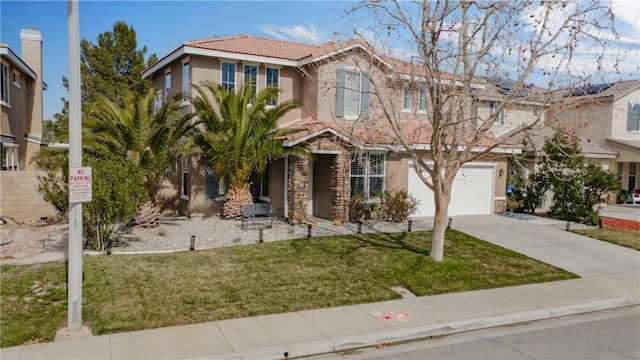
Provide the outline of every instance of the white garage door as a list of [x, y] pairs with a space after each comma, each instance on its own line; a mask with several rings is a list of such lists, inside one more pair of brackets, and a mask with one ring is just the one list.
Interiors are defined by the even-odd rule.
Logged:
[[[489, 214], [493, 213], [495, 164], [487, 163], [467, 163], [458, 172], [452, 187], [452, 194], [448, 214], [451, 215], [470, 215]], [[413, 216], [419, 217], [428, 216], [434, 216], [435, 212], [435, 205], [433, 192], [425, 185], [415, 172], [412, 163], [409, 167], [408, 184], [409, 192], [420, 201], [417, 212]]]

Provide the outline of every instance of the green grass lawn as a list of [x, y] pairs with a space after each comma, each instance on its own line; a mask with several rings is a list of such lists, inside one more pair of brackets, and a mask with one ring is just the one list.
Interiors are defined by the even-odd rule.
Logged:
[[573, 230], [573, 232], [600, 240], [640, 251], [640, 232], [636, 231], [631, 231], [619, 230], [608, 228], [595, 228], [597, 229], [579, 230]]
[[[420, 232], [388, 234], [367, 234], [295, 240], [172, 254], [84, 257], [83, 318], [96, 334], [126, 331], [249, 316], [396, 299], [400, 297], [390, 287], [404, 286], [419, 296], [574, 278], [573, 274], [453, 230], [447, 230], [444, 261], [438, 264], [427, 257], [430, 232]], [[7, 347], [29, 342], [52, 341], [57, 328], [66, 326], [65, 262], [31, 266], [1, 266], [1, 347]]]

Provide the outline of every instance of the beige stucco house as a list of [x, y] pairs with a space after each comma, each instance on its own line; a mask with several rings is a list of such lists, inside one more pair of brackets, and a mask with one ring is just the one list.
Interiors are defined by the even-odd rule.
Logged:
[[548, 120], [549, 124], [575, 135], [591, 143], [599, 144], [615, 154], [613, 158], [602, 159], [601, 164], [605, 169], [609, 169], [621, 176], [621, 187], [629, 191], [640, 187], [638, 179], [640, 163], [640, 80], [629, 80], [586, 87], [575, 89], [565, 95], [565, 106], [560, 107], [558, 111], [548, 114]]
[[0, 136], [1, 164], [0, 179], [2, 200], [0, 210], [0, 215], [11, 217], [18, 221], [37, 220], [56, 216], [55, 209], [45, 202], [37, 191], [37, 173], [31, 159], [46, 143], [42, 137], [43, 115], [43, 92], [47, 86], [42, 77], [42, 34], [38, 31], [31, 28], [20, 31], [22, 53], [20, 57], [6, 44], [0, 44], [0, 90]]
[[[247, 82], [259, 90], [271, 86], [281, 88], [281, 93], [274, 103], [294, 99], [302, 102], [302, 107], [289, 113], [281, 119], [280, 126], [301, 130], [283, 140], [285, 147], [305, 143], [314, 155], [314, 160], [290, 156], [272, 162], [264, 179], [253, 179], [252, 192], [256, 200], [270, 201], [278, 216], [292, 223], [305, 222], [309, 216], [342, 221], [348, 220], [348, 204], [352, 193], [363, 193], [373, 197], [378, 191], [406, 189], [422, 202], [416, 216], [432, 216], [435, 210], [432, 192], [423, 184], [413, 169], [412, 163], [390, 136], [384, 120], [383, 108], [374, 92], [383, 90], [391, 95], [392, 100], [384, 109], [395, 113], [402, 122], [402, 130], [415, 147], [429, 151], [429, 135], [426, 124], [428, 113], [427, 91], [417, 82], [408, 82], [412, 74], [401, 71], [409, 67], [399, 61], [381, 55], [360, 40], [318, 45], [303, 44], [244, 35], [185, 42], [144, 71], [142, 77], [151, 80], [156, 90], [158, 104], [175, 92], [191, 93], [191, 85], [207, 80], [236, 90]], [[174, 175], [164, 183], [157, 198], [164, 211], [173, 211], [192, 216], [211, 216], [220, 212], [225, 189], [206, 166], [206, 158], [190, 156], [168, 172]], [[506, 177], [506, 153], [516, 151], [511, 147], [496, 152], [502, 154], [464, 165], [454, 184], [449, 214], [453, 215], [486, 214], [504, 210]], [[540, 104], [524, 103], [506, 110], [502, 120], [493, 133], [500, 133], [540, 118]], [[480, 118], [494, 109], [501, 96], [486, 79], [477, 82], [478, 95], [475, 110]], [[190, 111], [190, 105], [185, 100], [184, 111]]]

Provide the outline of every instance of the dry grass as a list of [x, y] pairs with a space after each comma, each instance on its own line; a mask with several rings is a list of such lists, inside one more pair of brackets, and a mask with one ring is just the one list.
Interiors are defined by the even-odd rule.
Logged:
[[[430, 233], [420, 232], [389, 234], [368, 234], [285, 241], [173, 254], [84, 257], [84, 319], [96, 334], [125, 331], [249, 316], [395, 299], [400, 296], [389, 288], [402, 285], [418, 295], [426, 295], [575, 278], [575, 275], [464, 234], [452, 230], [447, 232], [444, 262], [436, 263], [427, 257]], [[17, 345], [33, 339], [52, 340], [56, 327], [66, 324], [66, 294], [60, 287], [65, 277], [65, 263], [53, 263], [37, 266], [2, 266], [2, 301], [1, 305], [2, 347]], [[27, 289], [35, 281], [51, 284], [53, 290], [43, 297], [46, 301], [25, 303], [24, 297], [33, 296]]]
[[618, 245], [640, 251], [640, 231], [633, 231], [619, 230], [608, 228], [595, 228], [597, 229], [579, 230], [574, 230], [573, 232]]

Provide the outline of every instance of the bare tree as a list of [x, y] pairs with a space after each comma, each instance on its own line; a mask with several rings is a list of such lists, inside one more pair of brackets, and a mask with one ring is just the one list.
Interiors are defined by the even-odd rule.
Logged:
[[[465, 163], [495, 155], [498, 148], [504, 148], [510, 139], [543, 119], [545, 111], [534, 111], [535, 116], [503, 134], [498, 134], [494, 125], [502, 120], [503, 110], [523, 105], [547, 110], [556, 103], [557, 95], [554, 91], [562, 87], [588, 83], [591, 75], [597, 75], [608, 43], [615, 38], [612, 14], [607, 4], [597, 0], [553, 1], [410, 1], [371, 1], [356, 3], [350, 13], [358, 22], [354, 28], [357, 34], [382, 52], [394, 55], [387, 58], [393, 69], [384, 79], [371, 76], [371, 92], [382, 107], [381, 117], [394, 141], [413, 161], [416, 174], [434, 194], [435, 210], [430, 257], [437, 261], [443, 261], [444, 239], [452, 186], [459, 170]], [[427, 91], [423, 100], [427, 102], [426, 120], [415, 126], [416, 121], [402, 114], [398, 92], [393, 90], [393, 82], [392, 78], [405, 86], [422, 87]], [[478, 112], [478, 103], [490, 90], [500, 96], [491, 112]], [[578, 52], [585, 53], [585, 45], [592, 56], [592, 67], [584, 69], [578, 68], [575, 61]], [[416, 147], [416, 133], [427, 134], [429, 147], [425, 149]], [[538, 87], [530, 85], [534, 79], [545, 82]], [[370, 18], [370, 25], [361, 22]], [[410, 50], [402, 55], [402, 48]]]

